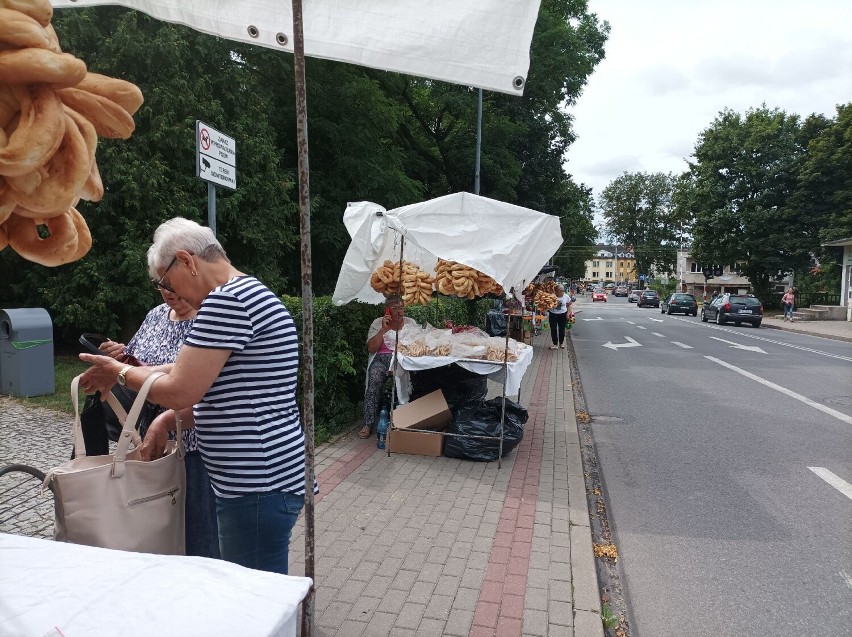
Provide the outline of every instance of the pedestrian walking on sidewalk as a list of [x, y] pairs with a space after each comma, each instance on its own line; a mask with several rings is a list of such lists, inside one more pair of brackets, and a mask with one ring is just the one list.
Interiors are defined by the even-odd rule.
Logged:
[[549, 320], [552, 344], [550, 348], [554, 350], [560, 348], [565, 350], [565, 335], [567, 318], [572, 305], [572, 301], [570, 296], [566, 294], [564, 286], [557, 286], [557, 306], [549, 310]]
[[782, 304], [784, 319], [793, 322], [793, 315], [795, 304], [795, 293], [793, 288], [789, 288], [782, 297]]

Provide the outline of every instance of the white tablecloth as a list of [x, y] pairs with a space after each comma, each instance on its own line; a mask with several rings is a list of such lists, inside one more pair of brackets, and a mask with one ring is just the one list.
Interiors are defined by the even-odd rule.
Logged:
[[[399, 354], [398, 359], [399, 365], [407, 377], [408, 372], [429, 369], [449, 365], [454, 363], [472, 372], [482, 375], [486, 375], [496, 382], [503, 382], [504, 374], [502, 363], [491, 363], [486, 361], [471, 359], [456, 358], [449, 356], [444, 357], [428, 356], [412, 357]], [[518, 360], [507, 364], [506, 375], [506, 396], [518, 396], [523, 377], [533, 358], [533, 347], [519, 343], [517, 352]], [[402, 382], [401, 387], [409, 390], [405, 395], [400, 395], [400, 402], [406, 403], [410, 392], [410, 383]]]
[[180, 636], [295, 636], [297, 609], [312, 584], [309, 578], [287, 576], [253, 570], [220, 560], [195, 557], [164, 556], [111, 550], [4, 534], [0, 534], [0, 636], [31, 637], [157, 637]]

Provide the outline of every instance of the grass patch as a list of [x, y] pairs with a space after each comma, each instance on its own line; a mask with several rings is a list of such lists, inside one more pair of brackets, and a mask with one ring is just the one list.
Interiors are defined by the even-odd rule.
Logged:
[[[76, 355], [56, 355], [54, 361], [55, 386], [57, 390], [52, 394], [23, 398], [13, 397], [24, 405], [30, 405], [48, 408], [71, 414], [73, 414], [73, 407], [70, 397], [70, 385], [73, 378], [87, 369], [88, 365], [80, 360]], [[82, 392], [80, 405], [82, 409]]]

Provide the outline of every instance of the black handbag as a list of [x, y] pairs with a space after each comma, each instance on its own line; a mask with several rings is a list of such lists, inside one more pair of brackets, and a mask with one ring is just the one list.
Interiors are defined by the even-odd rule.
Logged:
[[[108, 451], [103, 453], [93, 454], [89, 449], [89, 439], [85, 436], [88, 430], [94, 448], [101, 449], [103, 431], [108, 440], [117, 442], [123, 427], [122, 422], [107, 401], [101, 401], [100, 391], [86, 397], [81, 415], [81, 422], [88, 455], [107, 455]], [[149, 424], [165, 409], [156, 404], [146, 401], [137, 421], [137, 430], [143, 440]], [[117, 384], [111, 390], [112, 395], [124, 409], [125, 413], [129, 412], [137, 395], [135, 391]], [[87, 333], [80, 336], [79, 342], [92, 354], [103, 355], [98, 345], [111, 339], [98, 334]], [[140, 365], [139, 361], [128, 355], [119, 360], [131, 365]]]

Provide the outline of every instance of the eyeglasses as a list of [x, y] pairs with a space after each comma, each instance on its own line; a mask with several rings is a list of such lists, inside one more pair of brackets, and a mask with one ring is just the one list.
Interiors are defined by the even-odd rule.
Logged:
[[162, 282], [168, 272], [175, 263], [178, 257], [175, 255], [170, 262], [160, 279], [152, 282], [154, 286], [157, 290], [163, 289], [168, 291], [174, 294], [177, 294], [173, 288]]

